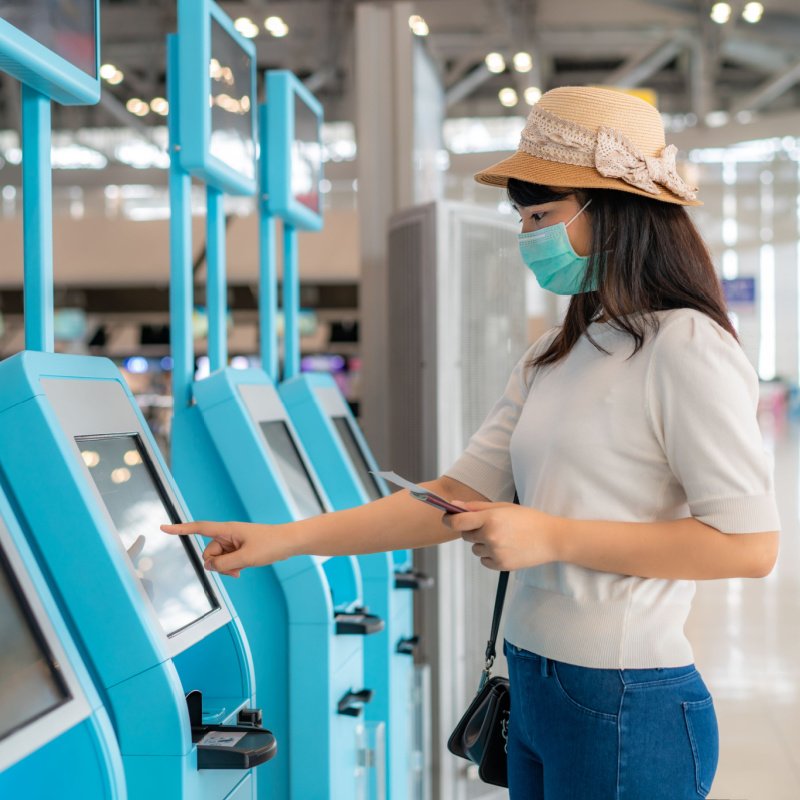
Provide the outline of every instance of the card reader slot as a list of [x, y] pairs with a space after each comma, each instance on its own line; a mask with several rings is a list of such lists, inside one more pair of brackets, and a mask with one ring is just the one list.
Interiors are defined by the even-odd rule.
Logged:
[[335, 631], [337, 635], [369, 635], [377, 633], [383, 630], [385, 626], [384, 621], [376, 615], [361, 610], [349, 613], [341, 612], [335, 614], [334, 619], [336, 627]]
[[405, 589], [415, 591], [432, 588], [434, 584], [433, 578], [420, 572], [410, 570], [395, 572], [395, 589]]
[[197, 769], [226, 769], [247, 770], [271, 760], [277, 754], [277, 742], [275, 736], [268, 730], [260, 726], [262, 711], [256, 708], [244, 708], [239, 713], [239, 724], [235, 725], [203, 724], [202, 694], [195, 690], [186, 695], [187, 704], [191, 726], [192, 741], [197, 747]]
[[373, 692], [371, 689], [363, 689], [359, 691], [349, 691], [342, 696], [338, 703], [337, 710], [339, 714], [356, 717], [360, 716], [363, 712], [364, 706], [372, 700]]

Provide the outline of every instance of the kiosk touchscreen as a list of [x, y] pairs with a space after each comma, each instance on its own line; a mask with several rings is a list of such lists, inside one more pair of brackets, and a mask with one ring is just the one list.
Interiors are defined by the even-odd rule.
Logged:
[[[302, 446], [335, 510], [349, 508], [389, 494], [384, 481], [371, 473], [378, 468], [342, 394], [329, 374], [299, 373], [298, 280], [296, 248], [288, 247], [284, 255], [285, 376], [278, 390]], [[427, 579], [413, 571], [410, 551], [359, 556], [366, 605], [386, 622], [385, 631], [365, 641], [365, 675], [375, 690], [374, 700], [366, 710], [366, 718], [373, 727], [386, 723], [385, 739], [388, 758], [383, 789], [389, 797], [408, 797], [413, 756], [411, 720], [421, 707], [413, 708], [414, 682], [413, 653], [418, 640], [413, 631], [413, 603], [409, 591], [428, 584]], [[296, 77], [286, 71], [267, 73], [266, 127], [262, 133], [262, 150], [268, 154], [263, 168], [266, 191], [261, 213], [283, 219], [285, 239], [293, 240], [295, 229], [316, 230], [322, 227], [319, 183], [322, 178], [321, 106]]]
[[58, 797], [67, 800], [83, 800], [87, 798], [122, 800], [126, 795], [121, 756], [111, 724], [85, 669], [59, 612], [4, 496], [0, 491], [0, 679], [0, 797]]

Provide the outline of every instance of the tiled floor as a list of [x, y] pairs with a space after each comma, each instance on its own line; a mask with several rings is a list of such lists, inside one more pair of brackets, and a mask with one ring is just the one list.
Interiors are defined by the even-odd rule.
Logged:
[[714, 696], [720, 725], [721, 751], [719, 769], [710, 796], [716, 800], [800, 800], [800, 426], [775, 423], [768, 418], [761, 420], [767, 446], [775, 455], [776, 488], [783, 527], [780, 557], [772, 574], [765, 579], [700, 582], [687, 632], [695, 648], [696, 662]]

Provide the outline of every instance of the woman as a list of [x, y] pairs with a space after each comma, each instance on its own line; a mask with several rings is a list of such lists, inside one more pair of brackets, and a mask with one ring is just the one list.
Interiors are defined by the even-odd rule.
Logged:
[[[547, 92], [531, 112], [516, 154], [475, 176], [480, 182], [505, 187], [521, 218], [520, 249], [543, 288], [572, 297], [564, 324], [544, 335], [518, 363], [504, 393], [457, 462], [428, 488], [463, 505], [468, 512], [445, 517], [402, 492], [361, 507], [286, 525], [198, 523], [164, 527], [170, 533], [198, 532], [213, 539], [205, 551], [206, 567], [228, 574], [302, 553], [337, 555], [435, 545], [461, 536], [487, 568], [515, 571], [514, 591], [506, 613], [506, 644], [512, 699], [508, 754], [511, 800], [683, 799], [707, 796], [716, 768], [718, 744], [714, 704], [697, 670], [683, 630], [697, 579], [765, 576], [776, 560], [779, 525], [770, 470], [756, 421], [758, 382], [729, 322], [711, 259], [683, 206], [697, 204], [694, 192], [675, 171], [675, 147], [666, 147], [660, 114], [645, 102], [611, 90], [569, 87]], [[516, 489], [522, 505], [510, 503]]]

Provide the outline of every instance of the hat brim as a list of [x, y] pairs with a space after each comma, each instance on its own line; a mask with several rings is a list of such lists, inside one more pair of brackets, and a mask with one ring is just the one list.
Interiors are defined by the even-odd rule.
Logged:
[[658, 201], [687, 206], [703, 206], [700, 200], [686, 200], [661, 187], [661, 191], [656, 195], [633, 186], [617, 178], [608, 178], [601, 175], [592, 167], [571, 165], [545, 160], [518, 150], [511, 156], [477, 173], [474, 177], [477, 182], [487, 185], [505, 188], [511, 178], [546, 186], [572, 188], [597, 188], [617, 190], [635, 194]]

